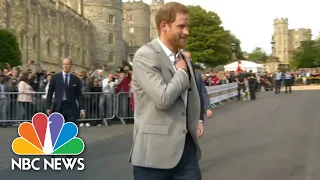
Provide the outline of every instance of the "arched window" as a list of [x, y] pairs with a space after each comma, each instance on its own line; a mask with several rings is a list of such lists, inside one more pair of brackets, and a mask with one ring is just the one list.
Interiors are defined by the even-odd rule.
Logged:
[[113, 44], [114, 37], [112, 33], [110, 33], [109, 36], [109, 44]]
[[51, 43], [52, 45], [51, 40], [50, 38], [47, 42], [47, 54], [50, 55], [51, 53]]
[[113, 63], [114, 61], [114, 55], [112, 51], [109, 55], [109, 63]]
[[37, 35], [34, 35], [32, 39], [32, 43], [33, 51], [37, 51]]
[[20, 33], [20, 45], [21, 49], [25, 47], [24, 46], [25, 40], [24, 41], [25, 37], [25, 32], [22, 30]]

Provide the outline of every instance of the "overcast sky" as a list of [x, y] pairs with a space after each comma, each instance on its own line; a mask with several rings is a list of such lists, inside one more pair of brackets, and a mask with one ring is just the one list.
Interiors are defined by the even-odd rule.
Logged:
[[[251, 52], [256, 46], [261, 47], [270, 53], [271, 49], [270, 40], [271, 42], [271, 36], [273, 32], [273, 20], [276, 18], [288, 18], [289, 22], [289, 29], [304, 28], [311, 28], [314, 38], [319, 36], [320, 26], [319, 20], [320, 14], [319, 7], [320, 1], [314, 0], [175, 0], [175, 1], [189, 5], [199, 5], [207, 10], [216, 12], [220, 17], [225, 28], [234, 34], [242, 41], [241, 47], [244, 51]], [[143, 0], [144, 3], [150, 4], [152, 0]], [[165, 0], [166, 3], [174, 0]]]

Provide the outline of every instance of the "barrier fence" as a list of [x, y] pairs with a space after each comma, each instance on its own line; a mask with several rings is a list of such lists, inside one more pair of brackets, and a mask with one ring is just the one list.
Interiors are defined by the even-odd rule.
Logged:
[[[83, 92], [86, 117], [85, 119], [79, 119], [79, 122], [87, 122], [95, 124], [102, 123], [107, 126], [112, 120], [117, 120], [125, 125], [128, 120], [133, 120], [134, 116], [134, 113], [130, 103], [131, 93], [126, 93], [122, 92], [117, 94], [93, 92]], [[46, 113], [47, 106], [46, 99], [46, 93], [43, 92], [27, 93], [22, 94], [33, 102], [22, 102], [18, 101], [19, 92], [7, 92], [5, 93], [0, 93], [0, 123], [13, 124], [19, 122], [31, 121], [32, 117], [35, 113], [41, 112]], [[216, 107], [218, 103], [222, 105], [224, 101], [229, 101], [237, 96], [237, 83], [232, 83], [230, 84], [223, 84], [223, 85], [207, 87], [206, 86], [212, 107]]]

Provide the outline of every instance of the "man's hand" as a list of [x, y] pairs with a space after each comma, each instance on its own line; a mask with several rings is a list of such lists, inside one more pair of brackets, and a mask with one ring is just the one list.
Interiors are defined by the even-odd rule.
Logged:
[[49, 116], [51, 114], [51, 110], [49, 109], [47, 109], [47, 115]]
[[212, 110], [210, 109], [209, 108], [206, 112], [207, 118], [210, 118], [212, 115]]
[[81, 111], [80, 116], [81, 119], [85, 119], [85, 112], [83, 111]]
[[182, 69], [186, 71], [187, 73], [188, 71], [187, 65], [184, 59], [179, 59], [181, 60], [178, 60], [175, 64], [176, 69]]
[[198, 136], [199, 138], [203, 135], [204, 131], [203, 123], [201, 122], [199, 122], [198, 125]]

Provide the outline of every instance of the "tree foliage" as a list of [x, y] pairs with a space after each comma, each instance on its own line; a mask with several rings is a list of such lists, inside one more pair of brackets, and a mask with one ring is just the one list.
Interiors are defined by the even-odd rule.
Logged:
[[320, 65], [320, 38], [316, 40], [310, 40], [302, 41], [299, 48], [295, 51], [293, 57], [293, 61], [290, 65], [294, 65], [299, 68], [306, 68], [319, 67]]
[[268, 56], [266, 52], [260, 47], [256, 47], [252, 52], [248, 54], [248, 59], [253, 61], [257, 61], [262, 63], [266, 62], [266, 61], [268, 58]]
[[19, 43], [18, 45], [17, 39], [12, 33], [6, 30], [0, 29], [0, 68], [4, 68], [5, 67], [5, 63], [9, 63], [12, 67], [15, 66], [21, 65], [22, 64], [21, 57], [21, 52], [19, 48]]
[[204, 64], [207, 66], [211, 67], [220, 65], [225, 64], [231, 60], [232, 50], [231, 43], [237, 43], [237, 47], [236, 47], [238, 58], [243, 58], [242, 52], [240, 46], [240, 41], [233, 35], [228, 31], [224, 30], [222, 26], [222, 22], [219, 16], [214, 12], [208, 12], [199, 6], [189, 6], [190, 14], [190, 32], [188, 41], [187, 45], [187, 49], [191, 52], [193, 61]]

